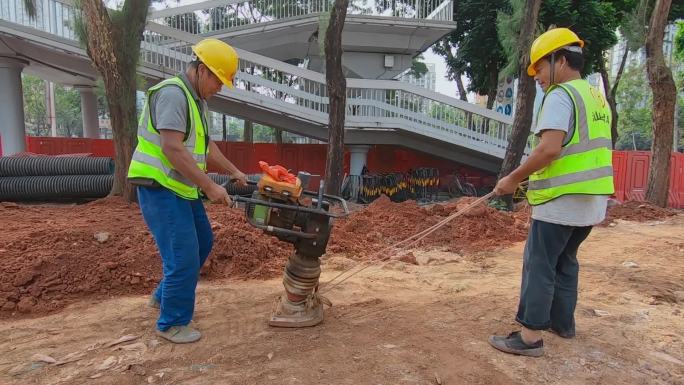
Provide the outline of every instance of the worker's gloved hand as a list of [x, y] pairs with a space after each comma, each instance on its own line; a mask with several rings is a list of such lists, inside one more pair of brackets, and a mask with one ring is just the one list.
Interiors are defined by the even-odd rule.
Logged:
[[219, 185], [213, 182], [208, 188], [203, 191], [207, 197], [212, 203], [216, 203], [223, 204], [230, 206], [232, 205], [232, 201], [225, 187]]
[[247, 179], [246, 175], [242, 172], [238, 170], [234, 173], [230, 175], [231, 180], [235, 180], [242, 186], [246, 186], [247, 184]]

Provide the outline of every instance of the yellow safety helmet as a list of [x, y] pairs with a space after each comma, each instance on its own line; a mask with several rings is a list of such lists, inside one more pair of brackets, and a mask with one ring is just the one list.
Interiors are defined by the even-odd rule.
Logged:
[[542, 58], [566, 46], [578, 44], [580, 48], [584, 47], [584, 41], [579, 38], [574, 32], [567, 28], [555, 28], [547, 31], [535, 39], [531, 46], [530, 53], [530, 64], [527, 69], [528, 76], [536, 76], [536, 71], [534, 67]]
[[220, 79], [223, 84], [229, 88], [233, 88], [233, 80], [238, 68], [239, 57], [235, 49], [228, 44], [220, 40], [213, 38], [208, 38], [203, 40], [192, 46], [192, 50], [199, 60], [204, 64]]

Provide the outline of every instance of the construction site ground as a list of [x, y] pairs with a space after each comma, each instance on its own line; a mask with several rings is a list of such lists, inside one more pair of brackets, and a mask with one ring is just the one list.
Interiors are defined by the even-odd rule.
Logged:
[[510, 215], [481, 206], [434, 233], [400, 258], [381, 262], [377, 251], [435, 223], [464, 206], [468, 200], [422, 208], [411, 202], [396, 204], [384, 198], [337, 223], [323, 263], [322, 283], [360, 262], [371, 266], [325, 294], [333, 303], [320, 326], [302, 329], [276, 329], [266, 323], [276, 296], [282, 291], [280, 272], [292, 248], [248, 227], [240, 210], [208, 206], [217, 242], [198, 288], [194, 324], [204, 333], [201, 342], [178, 346], [157, 338], [154, 332], [157, 310], [147, 307], [148, 296], [161, 275], [159, 256], [136, 207], [111, 198], [83, 205], [0, 205], [0, 309], [0, 384], [166, 384], [189, 385], [224, 384], [620, 384], [684, 384], [684, 216], [635, 202], [614, 208], [605, 224], [595, 228], [580, 250], [580, 281], [576, 339], [568, 340], [544, 332], [545, 357], [524, 358], [497, 352], [486, 343], [490, 333], [504, 334], [519, 328], [514, 321], [519, 291], [522, 255], [529, 214], [528, 207]]

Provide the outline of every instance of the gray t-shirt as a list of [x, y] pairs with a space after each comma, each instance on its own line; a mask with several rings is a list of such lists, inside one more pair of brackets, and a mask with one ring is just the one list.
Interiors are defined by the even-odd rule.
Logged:
[[[169, 85], [161, 88], [153, 94], [150, 103], [150, 114], [153, 125], [156, 129], [166, 129], [185, 132], [188, 124], [188, 103], [184, 92], [180, 87], [173, 85]], [[188, 86], [193, 98], [196, 100], [205, 123], [205, 128], [207, 123], [206, 114], [208, 109], [205, 101], [201, 100], [196, 94], [192, 88]], [[181, 79], [187, 82], [182, 74]]]
[[[602, 195], [564, 195], [541, 205], [533, 206], [532, 211], [532, 219], [569, 226], [592, 226], [602, 222], [605, 218], [608, 196]], [[546, 97], [534, 133], [539, 136], [543, 130], [552, 129], [566, 132], [566, 138], [570, 137], [573, 133], [575, 123], [573, 105], [571, 98], [563, 89], [558, 88], [551, 91]]]

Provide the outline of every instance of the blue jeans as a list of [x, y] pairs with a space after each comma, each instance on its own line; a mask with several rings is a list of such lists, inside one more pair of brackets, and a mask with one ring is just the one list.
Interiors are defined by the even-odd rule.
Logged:
[[520, 301], [516, 320], [525, 327], [532, 330], [543, 330], [551, 328], [559, 332], [574, 335], [575, 329], [574, 311], [576, 307], [578, 282], [579, 266], [577, 259], [578, 248], [591, 232], [592, 227], [577, 227], [560, 225], [541, 221], [533, 220], [529, 232], [527, 241], [525, 246]]
[[164, 331], [173, 326], [180, 326], [189, 324], [193, 316], [195, 300], [195, 291], [199, 276], [200, 269], [208, 257], [213, 245], [213, 234], [201, 199], [190, 200], [184, 199], [165, 188], [151, 188], [138, 186], [137, 190], [139, 203], [143, 217], [155, 240], [162, 259], [163, 277], [154, 294], [161, 304], [160, 315], [156, 325], [159, 330]]

